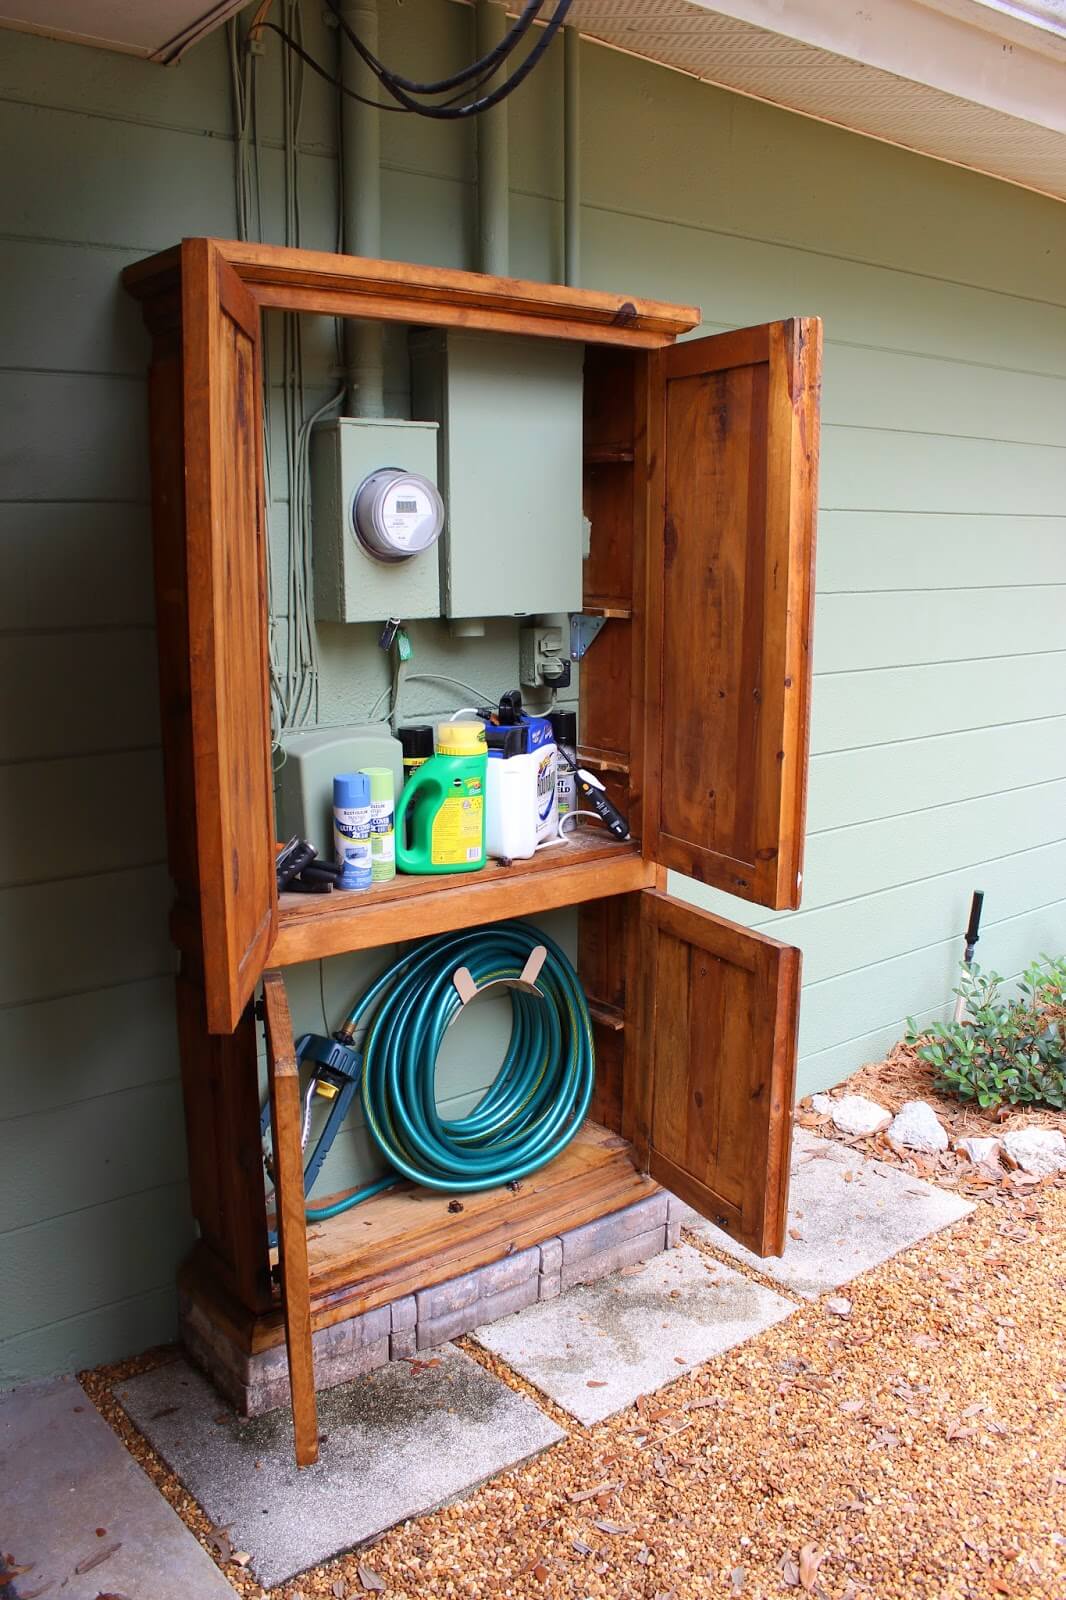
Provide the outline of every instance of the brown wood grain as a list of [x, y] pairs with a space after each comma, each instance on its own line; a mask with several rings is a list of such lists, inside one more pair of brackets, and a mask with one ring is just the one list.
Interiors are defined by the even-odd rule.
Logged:
[[314, 897], [287, 894], [281, 897], [279, 933], [270, 953], [271, 963], [282, 966], [359, 949], [372, 948], [469, 926], [519, 917], [641, 888], [651, 880], [651, 870], [635, 843], [615, 841], [603, 830], [567, 830], [581, 833], [581, 843], [545, 852], [507, 868], [492, 864], [475, 873], [450, 876], [398, 877], [388, 883], [357, 894]]
[[200, 1230], [202, 1247], [212, 1252], [218, 1273], [236, 1297], [253, 1309], [268, 1308], [272, 1299], [262, 1164], [257, 1046], [251, 1005], [246, 1010], [233, 1033], [221, 1035], [208, 1032], [203, 982], [188, 959], [176, 981], [176, 1009], [188, 1153], [191, 1205]]
[[[343, 1217], [310, 1226], [311, 1275], [311, 1323], [314, 1331], [532, 1246], [559, 1233], [629, 1206], [657, 1191], [656, 1185], [636, 1171], [629, 1145], [612, 1133], [587, 1121], [566, 1151], [543, 1171], [523, 1181], [517, 1193], [505, 1188], [463, 1198], [463, 1211], [449, 1212], [447, 1198], [410, 1185], [374, 1197]], [[182, 1290], [240, 1346], [250, 1353], [280, 1344], [284, 1336], [281, 1306], [251, 1314], [227, 1292], [209, 1257], [198, 1245], [179, 1275]]]
[[796, 907], [800, 900], [808, 739], [821, 335], [818, 319], [795, 319], [685, 343], [651, 356], [650, 432], [643, 728], [646, 850], [655, 860], [698, 879], [773, 908]]
[[303, 1169], [301, 1097], [288, 1001], [282, 974], [269, 970], [262, 980], [271, 1116], [274, 1193], [282, 1301], [288, 1359], [296, 1460], [298, 1467], [314, 1464], [318, 1457], [318, 1435], [310, 1308], [310, 1291]]
[[[292, 310], [397, 320], [415, 325], [449, 323], [492, 330], [634, 345], [665, 343], [699, 323], [700, 309], [651, 300], [438, 267], [227, 240], [185, 241], [209, 246], [254, 292], [259, 303]], [[122, 275], [126, 288], [141, 299], [166, 289], [175, 272], [175, 251], [169, 250], [131, 265]]]
[[640, 1054], [627, 1055], [627, 1086], [636, 1107], [633, 1138], [638, 1161], [651, 1175], [759, 1255], [778, 1254], [784, 1248], [800, 978], [800, 951], [686, 905], [657, 889], [641, 894], [642, 1013], [633, 1034], [640, 1039]]
[[195, 800], [200, 914], [208, 1026], [213, 1032], [231, 1033], [255, 989], [276, 931], [277, 914], [274, 863], [268, 695], [267, 606], [263, 523], [261, 390], [258, 378], [258, 312], [247, 290], [207, 241], [189, 241], [182, 247], [186, 564], [190, 713]]

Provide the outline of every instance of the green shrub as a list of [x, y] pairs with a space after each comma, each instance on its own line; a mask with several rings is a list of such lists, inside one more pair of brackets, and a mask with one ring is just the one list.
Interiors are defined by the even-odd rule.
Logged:
[[1066, 1006], [1066, 959], [1043, 956], [1024, 972], [1017, 997], [1005, 999], [1000, 992], [1004, 979], [996, 972], [983, 973], [979, 967], [964, 968], [956, 992], [965, 1001], [968, 1015], [964, 1022], [935, 1022], [919, 1032], [909, 1019], [906, 1041], [917, 1047], [917, 1056], [933, 1067], [936, 1087], [962, 1100], [975, 1099], [982, 1108], [992, 1109], [1005, 1102], [1012, 1105], [1043, 1104], [1059, 1110], [1066, 1109], [1066, 1045], [1059, 1022], [1048, 1011]]

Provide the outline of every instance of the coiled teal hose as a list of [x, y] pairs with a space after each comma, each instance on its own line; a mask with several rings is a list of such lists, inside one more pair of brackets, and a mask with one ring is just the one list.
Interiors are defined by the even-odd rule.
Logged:
[[[574, 969], [562, 949], [540, 930], [517, 921], [430, 939], [387, 969], [356, 1001], [340, 1033], [350, 1039], [370, 1019], [363, 1052], [361, 1095], [365, 1119], [375, 1142], [395, 1172], [332, 1205], [307, 1211], [308, 1221], [321, 1221], [345, 1211], [404, 1177], [436, 1190], [457, 1194], [480, 1191], [519, 1180], [540, 1169], [561, 1152], [577, 1132], [588, 1109], [594, 1082], [594, 1045], [587, 1003]], [[477, 987], [499, 978], [519, 978], [532, 949], [540, 944], [548, 953], [536, 981], [537, 996], [512, 988], [512, 1035], [499, 1073], [473, 1109], [460, 1119], [442, 1119], [437, 1109], [436, 1082], [437, 1058], [445, 1034], [462, 1003], [452, 980], [458, 966], [467, 966]]]

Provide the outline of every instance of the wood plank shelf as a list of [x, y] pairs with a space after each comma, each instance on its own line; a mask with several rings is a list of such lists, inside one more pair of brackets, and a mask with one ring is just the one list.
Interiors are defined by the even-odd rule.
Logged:
[[[337, 1217], [307, 1226], [313, 1328], [317, 1329], [352, 1316], [354, 1300], [362, 1312], [483, 1265], [638, 1201], [657, 1190], [654, 1182], [637, 1171], [631, 1144], [590, 1119], [560, 1155], [513, 1190], [506, 1187], [463, 1195], [461, 1212], [449, 1211], [450, 1196], [406, 1183], [373, 1197]], [[256, 1348], [265, 1348], [282, 1341], [280, 1308], [257, 1321], [253, 1337]]]
[[506, 867], [492, 861], [476, 873], [447, 875], [398, 875], [392, 881], [358, 893], [310, 897], [291, 893], [279, 896], [279, 930], [268, 960], [273, 966], [283, 966], [511, 918], [535, 915], [556, 908], [648, 887], [655, 882], [655, 866], [642, 858], [638, 842], [615, 840], [603, 830], [574, 828], [572, 842]]

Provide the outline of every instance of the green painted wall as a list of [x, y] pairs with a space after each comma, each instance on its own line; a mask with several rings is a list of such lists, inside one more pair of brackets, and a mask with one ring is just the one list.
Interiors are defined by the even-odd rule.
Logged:
[[[805, 948], [802, 1087], [832, 1082], [894, 1040], [907, 1013], [931, 1014], [947, 995], [971, 887], [988, 892], [984, 958], [1012, 974], [1032, 952], [1066, 943], [1066, 209], [1032, 195], [803, 120], [590, 45], [584, 53], [584, 271], [586, 284], [701, 303], [710, 329], [806, 311], [825, 317], [827, 340], [810, 824], [804, 911], [774, 918], [679, 882], [676, 891], [794, 939]], [[0, 1382], [101, 1361], [173, 1335], [175, 1264], [191, 1239], [172, 1015], [151, 606], [143, 331], [116, 278], [125, 263], [188, 234], [235, 232], [228, 70], [223, 38], [209, 39], [175, 70], [5, 32], [0, 57], [0, 138], [10, 151], [0, 223], [0, 526], [6, 581], [0, 590], [0, 668], [8, 692], [0, 736], [0, 780], [6, 825], [0, 845]], [[385, 120], [385, 241], [389, 255], [458, 266], [474, 262], [473, 134], [393, 117]], [[512, 267], [518, 274], [554, 278], [560, 266], [560, 63], [554, 60], [512, 103]], [[470, 56], [472, 16], [444, 0], [381, 0], [385, 56], [434, 73]], [[336, 222], [334, 112], [324, 85], [308, 83], [300, 162], [306, 244], [329, 247]], [[385, 679], [364, 633], [326, 630], [323, 713], [333, 719], [365, 708]], [[424, 633], [420, 661], [488, 685], [513, 678], [514, 631], [499, 624], [473, 649]], [[268, 235], [282, 238], [280, 103], [272, 39], [262, 97]], [[327, 1010], [339, 1011], [357, 974], [355, 961], [326, 968]], [[297, 1021], [318, 1024], [317, 972], [295, 978]], [[307, 5], [309, 47], [325, 57], [335, 43]], [[355, 1129], [336, 1158], [346, 1169], [367, 1159]], [[286, 506], [272, 506], [274, 544], [284, 543]], [[411, 710], [451, 706], [431, 693]]]

